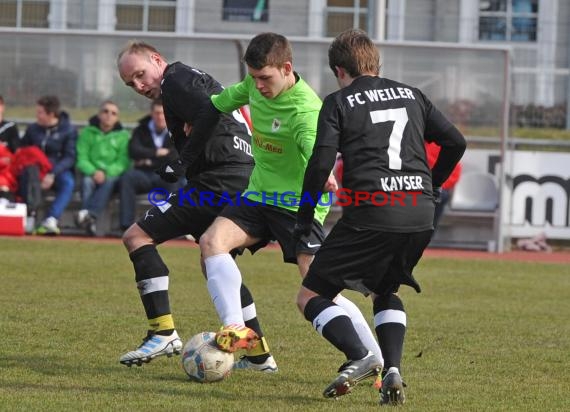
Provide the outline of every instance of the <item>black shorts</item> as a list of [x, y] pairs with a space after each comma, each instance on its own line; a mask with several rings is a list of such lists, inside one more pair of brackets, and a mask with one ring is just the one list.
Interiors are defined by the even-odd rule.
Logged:
[[[172, 194], [172, 195], [164, 204], [150, 208], [137, 222], [144, 232], [148, 234], [157, 244], [189, 234], [193, 236], [197, 241], [227, 204], [219, 195], [211, 196], [206, 199], [200, 196], [206, 193], [204, 190], [201, 191], [189, 185]], [[210, 194], [213, 192], [206, 192]]]
[[333, 299], [342, 289], [349, 289], [361, 292], [366, 295], [373, 293], [380, 295], [384, 295], [398, 291], [400, 285], [407, 285], [413, 287], [419, 294], [421, 290], [419, 285], [413, 277], [412, 272], [430, 241], [433, 230], [409, 233], [386, 232], [368, 229], [359, 229], [344, 223], [341, 219], [335, 226], [320, 249], [311, 265], [308, 273], [303, 282], [303, 286], [321, 295]]
[[248, 199], [239, 205], [226, 207], [220, 215], [231, 220], [250, 236], [261, 239], [259, 243], [249, 248], [252, 252], [266, 245], [271, 241], [276, 240], [281, 246], [284, 262], [297, 264], [297, 254], [302, 253], [314, 255], [324, 241], [325, 235], [322, 225], [314, 220], [311, 234], [307, 237], [303, 237], [297, 243], [293, 243], [292, 238], [293, 229], [296, 222], [296, 212], [274, 206], [255, 203]]

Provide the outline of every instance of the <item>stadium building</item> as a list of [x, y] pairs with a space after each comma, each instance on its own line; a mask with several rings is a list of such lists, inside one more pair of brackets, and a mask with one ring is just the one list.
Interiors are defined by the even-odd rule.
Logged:
[[174, 33], [180, 35], [239, 34], [248, 35], [271, 30], [289, 36], [315, 38], [330, 37], [349, 27], [361, 27], [379, 41], [415, 42], [420, 41], [468, 44], [507, 45], [512, 47], [513, 121], [523, 126], [570, 128], [568, 112], [570, 45], [570, 2], [558, 0], [270, 0], [14, 0], [0, 1], [0, 28], [45, 29], [60, 31], [133, 32]]

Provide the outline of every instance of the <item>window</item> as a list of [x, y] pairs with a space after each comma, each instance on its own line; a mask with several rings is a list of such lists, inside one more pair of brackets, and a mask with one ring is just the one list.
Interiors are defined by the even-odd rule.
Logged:
[[171, 32], [175, 31], [176, 9], [176, 0], [117, 0], [116, 5], [116, 20], [117, 18], [116, 30], [149, 31], [156, 31]]
[[538, 0], [480, 0], [479, 29], [479, 39], [491, 41], [511, 41], [532, 42], [536, 41], [538, 12]]
[[265, 22], [269, 21], [269, 0], [224, 0], [223, 5], [223, 12], [222, 19], [226, 21], [259, 22]]
[[325, 22], [326, 26], [325, 32], [325, 36], [334, 37], [346, 29], [355, 28], [359, 28], [369, 32], [371, 31], [368, 9], [368, 0], [327, 0], [327, 6], [325, 12], [326, 18]]
[[0, 1], [0, 26], [17, 27], [45, 28], [49, 27], [48, 18], [50, 5], [49, 0], [8, 0], [6, 1]]
[[8, 1], [0, 2], [0, 26], [17, 27], [17, 1], [15, 0], [13, 1]]

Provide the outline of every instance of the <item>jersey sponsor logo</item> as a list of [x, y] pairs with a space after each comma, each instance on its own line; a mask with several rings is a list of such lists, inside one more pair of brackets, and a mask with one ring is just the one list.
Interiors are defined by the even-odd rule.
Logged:
[[234, 141], [233, 147], [238, 150], [245, 152], [247, 155], [252, 156], [252, 151], [251, 146], [249, 143], [242, 139], [237, 136], [234, 136], [233, 143]]
[[272, 124], [272, 130], [273, 132], [277, 132], [279, 129], [281, 125], [281, 121], [277, 118], [274, 118]]
[[280, 154], [283, 153], [283, 147], [280, 143], [268, 141], [269, 140], [264, 140], [261, 136], [257, 135], [255, 136], [254, 137], [254, 144], [262, 150], [267, 152]]
[[320, 247], [322, 245], [319, 243], [314, 244], [309, 241], [308, 243], [307, 241], [307, 247], [312, 248]]

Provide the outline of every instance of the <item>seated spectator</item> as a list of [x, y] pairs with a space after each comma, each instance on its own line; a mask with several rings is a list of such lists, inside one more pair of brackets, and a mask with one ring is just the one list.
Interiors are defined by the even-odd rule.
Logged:
[[20, 138], [18, 129], [15, 123], [4, 119], [5, 103], [3, 98], [0, 94], [0, 198], [4, 198], [14, 202], [17, 188], [17, 179], [13, 174], [11, 168], [14, 153], [20, 145]]
[[121, 230], [125, 230], [135, 222], [136, 195], [140, 193], [147, 193], [154, 188], [163, 188], [170, 192], [174, 191], [181, 185], [165, 183], [155, 172], [164, 162], [168, 163], [177, 159], [177, 154], [169, 136], [164, 115], [162, 100], [155, 100], [151, 103], [150, 114], [141, 119], [138, 126], [133, 130], [129, 145], [129, 155], [133, 162], [134, 168], [124, 173], [120, 180], [120, 222]]
[[71, 124], [68, 113], [62, 111], [58, 97], [47, 95], [39, 98], [36, 103], [36, 122], [28, 126], [21, 142], [21, 148], [16, 151], [14, 164], [19, 185], [18, 193], [28, 205], [29, 224], [27, 230], [31, 229], [43, 197], [41, 190], [55, 189], [55, 198], [48, 210], [41, 224], [33, 232], [40, 235], [60, 235], [58, 221], [71, 200], [75, 184], [73, 167], [75, 163], [77, 132], [76, 128]]
[[101, 104], [98, 114], [89, 119], [89, 125], [81, 130], [77, 144], [77, 168], [83, 175], [81, 185], [82, 208], [75, 217], [77, 225], [85, 228], [88, 234], [92, 236], [96, 236], [96, 222], [107, 206], [110, 198], [120, 177], [130, 167], [130, 161], [128, 155], [129, 132], [123, 127], [119, 120], [119, 108], [114, 102], [107, 100]]
[[[452, 192], [460, 177], [461, 171], [461, 163], [457, 163], [457, 164], [447, 180], [443, 184], [441, 190], [440, 202], [436, 204], [434, 216], [434, 234], [437, 227], [445, 207], [451, 198]], [[434, 143], [425, 142], [426, 156], [428, 162], [428, 166], [432, 169], [438, 157], [441, 147]]]

